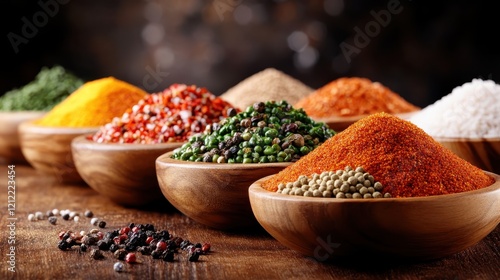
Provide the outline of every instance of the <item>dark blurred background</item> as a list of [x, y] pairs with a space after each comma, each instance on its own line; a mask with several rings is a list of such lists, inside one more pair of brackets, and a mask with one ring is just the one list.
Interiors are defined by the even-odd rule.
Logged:
[[310, 1], [192, 0], [173, 1], [159, 0], [9, 0], [3, 2], [0, 14], [2, 38], [0, 93], [25, 84], [32, 80], [41, 67], [59, 64], [86, 80], [113, 76], [143, 88], [149, 92], [160, 91], [173, 83], [186, 83], [206, 87], [213, 93], [218, 95], [245, 78], [267, 67], [275, 67], [316, 89], [341, 76], [359, 76], [381, 82], [414, 104], [423, 107], [446, 95], [455, 87], [476, 78], [500, 80], [500, 46], [498, 42], [498, 16], [493, 2], [471, 1], [376, 1], [314, 0]]

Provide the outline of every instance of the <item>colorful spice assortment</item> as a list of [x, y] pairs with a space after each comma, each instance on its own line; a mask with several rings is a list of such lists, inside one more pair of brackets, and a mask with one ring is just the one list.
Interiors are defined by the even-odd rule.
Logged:
[[244, 109], [252, 105], [257, 102], [275, 100], [286, 100], [288, 103], [293, 104], [313, 92], [314, 90], [296, 79], [274, 68], [267, 68], [245, 79], [222, 94], [221, 98], [242, 109]]
[[9, 91], [0, 97], [0, 111], [50, 111], [54, 106], [62, 101], [74, 91], [80, 87], [83, 83], [81, 79], [68, 72], [61, 66], [55, 66], [51, 68], [43, 67], [34, 80], [20, 88], [14, 89]]
[[135, 104], [147, 94], [141, 89], [112, 77], [108, 77], [88, 82], [84, 84], [63, 101], [56, 106], [36, 123], [43, 126], [68, 127], [94, 127], [103, 125], [109, 122], [116, 116], [122, 115], [126, 110]]
[[290, 166], [263, 182], [262, 187], [271, 191], [276, 191], [280, 183], [292, 182], [302, 175], [310, 176], [315, 173], [320, 173], [324, 171], [341, 169], [347, 166], [362, 166], [368, 172], [378, 179], [383, 186], [382, 193], [388, 192], [394, 197], [412, 197], [438, 195], [470, 191], [486, 187], [494, 183], [494, 179], [486, 174], [480, 169], [463, 160], [441, 145], [414, 124], [386, 113], [377, 113], [360, 120], [328, 140], [316, 149]]
[[346, 198], [352, 198], [356, 199], [361, 198], [391, 198], [390, 192], [382, 193], [383, 186], [380, 182], [376, 181], [373, 176], [366, 172], [361, 166], [353, 170], [349, 165], [344, 170], [340, 169], [336, 171], [325, 171], [320, 174], [316, 173], [309, 177], [302, 174], [296, 181], [287, 183], [279, 183], [277, 193], [309, 197], [323, 197]]
[[333, 81], [320, 88], [308, 96], [295, 103], [295, 107], [302, 108], [312, 117], [324, 118], [325, 117], [340, 116], [344, 117], [351, 116], [369, 115], [374, 113], [383, 112], [391, 114], [412, 112], [418, 110], [419, 108], [409, 103], [400, 96], [388, 88], [377, 82], [373, 82], [366, 78], [350, 77], [344, 77]]
[[[149, 255], [155, 259], [161, 259], [168, 262], [174, 261], [175, 255], [180, 253], [179, 249], [187, 253], [186, 259], [191, 262], [199, 260], [200, 255], [204, 255], [208, 254], [211, 248], [210, 243], [193, 243], [180, 237], [171, 235], [167, 230], [156, 230], [153, 224], [137, 224], [131, 223], [131, 224], [115, 230], [104, 233], [97, 229], [93, 229], [87, 233], [85, 232], [75, 233], [69, 230], [60, 232], [59, 237], [58, 248], [65, 251], [77, 246], [82, 253], [91, 248], [91, 253], [90, 257], [94, 259], [101, 259], [105, 257], [103, 252], [107, 251], [111, 252], [116, 259], [124, 261], [130, 264], [138, 262], [137, 252], [143, 255]], [[114, 267], [115, 271], [123, 271], [123, 267], [115, 262]]]
[[272, 101], [260, 102], [248, 107], [245, 111], [230, 117], [221, 122], [210, 125], [204, 134], [191, 137], [188, 142], [174, 151], [172, 158], [181, 160], [226, 163], [253, 163], [286, 162], [294, 161], [313, 150], [329, 138], [333, 136], [335, 132], [327, 127], [324, 123], [315, 122], [307, 116], [304, 111], [295, 109], [284, 100], [278, 102]]
[[411, 117], [410, 121], [414, 123], [433, 137], [460, 137], [483, 138], [491, 138], [500, 137], [500, 85], [491, 80], [472, 79], [472, 81], [464, 84], [453, 89], [451, 93], [423, 109], [419, 112]]
[[173, 84], [162, 92], [155, 94], [150, 94], [127, 110], [120, 118], [116, 117], [110, 122], [101, 127], [99, 131], [91, 137], [93, 141], [101, 143], [139, 143], [143, 144], [173, 142], [184, 142], [192, 135], [203, 132], [206, 126], [212, 123], [217, 122], [228, 116], [227, 111], [235, 110], [230, 104], [210, 93], [207, 89], [197, 87], [193, 85], [189, 86], [182, 84]]

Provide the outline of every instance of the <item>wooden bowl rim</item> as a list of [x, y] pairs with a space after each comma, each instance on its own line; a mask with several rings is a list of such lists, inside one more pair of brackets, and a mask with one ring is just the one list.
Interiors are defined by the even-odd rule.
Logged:
[[[329, 124], [340, 123], [344, 123], [349, 122], [353, 123], [359, 120], [369, 116], [373, 114], [362, 114], [364, 115], [348, 116], [345, 117], [341, 116], [335, 116], [325, 117], [319, 118], [311, 116], [310, 117], [317, 122], [321, 122]], [[415, 114], [421, 110], [421, 109], [413, 111], [403, 113], [399, 113], [391, 114], [391, 115], [404, 119], [408, 119]]]
[[14, 118], [22, 116], [39, 117], [40, 117], [46, 114], [48, 112], [42, 111], [0, 111], [0, 119], [2, 119], [10, 117]]
[[413, 197], [391, 198], [369, 199], [339, 199], [333, 198], [311, 197], [298, 196], [281, 194], [280, 193], [268, 191], [261, 187], [262, 182], [275, 175], [271, 175], [261, 178], [249, 186], [249, 195], [253, 193], [255, 195], [267, 199], [291, 202], [306, 202], [323, 204], [336, 203], [386, 203], [405, 202], [403, 203], [432, 201], [446, 199], [456, 199], [465, 196], [480, 195], [478, 194], [488, 193], [500, 190], [500, 175], [483, 170], [483, 172], [495, 179], [495, 182], [490, 186], [471, 191], [457, 193], [438, 195], [431, 196]]
[[236, 169], [243, 170], [247, 169], [252, 170], [270, 167], [286, 167], [294, 163], [292, 162], [263, 163], [251, 163], [247, 164], [239, 163], [216, 163], [200, 162], [184, 161], [170, 158], [170, 157], [174, 151], [170, 151], [160, 156], [156, 159], [156, 163], [163, 167], [170, 166], [170, 167], [200, 169], [228, 170], [234, 170]]
[[500, 137], [493, 137], [489, 138], [481, 137], [433, 137], [433, 139], [439, 142], [447, 143], [456, 142], [500, 142]]
[[59, 134], [63, 135], [66, 134], [84, 134], [93, 132], [98, 131], [100, 127], [60, 127], [46, 126], [38, 125], [34, 123], [40, 119], [35, 119], [37, 120], [33, 120], [22, 122], [19, 126], [19, 131], [30, 132], [28, 133], [45, 134]]
[[86, 134], [75, 137], [72, 141], [72, 146], [76, 149], [83, 149], [101, 151], [105, 151], [109, 150], [118, 151], [144, 150], [157, 150], [174, 149], [181, 146], [186, 142], [157, 143], [155, 144], [148, 144], [126, 143], [99, 143], [86, 138], [94, 134]]

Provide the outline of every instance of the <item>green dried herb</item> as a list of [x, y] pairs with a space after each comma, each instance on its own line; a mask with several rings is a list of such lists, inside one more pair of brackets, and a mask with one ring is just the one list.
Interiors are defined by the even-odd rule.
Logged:
[[83, 80], [66, 71], [63, 67], [57, 65], [49, 69], [45, 67], [39, 72], [33, 81], [20, 88], [8, 91], [4, 96], [0, 97], [0, 111], [48, 111], [63, 100], [70, 94], [83, 84]]

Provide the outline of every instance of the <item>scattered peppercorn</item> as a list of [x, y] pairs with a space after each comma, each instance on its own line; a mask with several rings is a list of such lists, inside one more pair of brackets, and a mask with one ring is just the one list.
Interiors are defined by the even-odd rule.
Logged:
[[124, 271], [124, 267], [123, 263], [119, 262], [115, 262], [117, 263], [114, 263], [113, 267], [114, 271], [118, 272], [122, 272]]
[[184, 145], [173, 152], [172, 158], [187, 161], [198, 161], [218, 163], [257, 163], [280, 162], [292, 162], [307, 154], [336, 133], [323, 123], [314, 121], [301, 109], [295, 109], [285, 101], [269, 101], [265, 103], [261, 102], [248, 107], [244, 112], [239, 113], [220, 122], [208, 126], [203, 134], [191, 137]]
[[128, 254], [126, 250], [124, 249], [119, 249], [115, 251], [114, 254], [115, 257], [120, 260], [125, 260], [126, 255]]
[[96, 260], [104, 258], [104, 255], [103, 255], [101, 250], [97, 249], [92, 249], [90, 253], [90, 257]]
[[106, 222], [104, 221], [99, 221], [98, 226], [101, 228], [105, 228], [106, 224]]
[[125, 261], [128, 263], [136, 263], [137, 260], [136, 257], [135, 253], [128, 253], [125, 257]]
[[89, 210], [86, 210], [84, 213], [85, 217], [92, 218], [93, 216], [93, 212]]
[[57, 217], [53, 216], [50, 216], [48, 219], [49, 223], [55, 225], [57, 222]]

